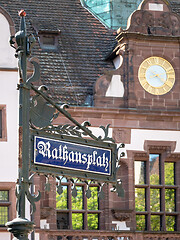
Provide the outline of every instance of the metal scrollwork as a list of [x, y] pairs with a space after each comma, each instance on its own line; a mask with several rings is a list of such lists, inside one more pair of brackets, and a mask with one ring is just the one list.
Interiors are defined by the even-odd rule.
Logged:
[[[16, 189], [15, 193], [17, 198], [16, 207], [18, 210], [20, 207], [20, 203], [22, 195], [25, 194], [30, 203], [31, 203], [32, 209], [31, 213], [35, 212], [36, 211], [36, 207], [35, 202], [39, 201], [41, 197], [41, 194], [39, 190], [38, 189], [38, 193], [37, 195], [33, 195], [30, 191], [30, 185], [32, 184], [31, 180], [34, 175], [34, 174], [30, 176], [28, 181], [27, 182], [22, 179], [21, 181], [21, 185], [25, 185], [24, 186], [22, 189], [19, 185], [16, 185]], [[20, 213], [20, 210], [19, 211]]]
[[[81, 124], [80, 124], [74, 119], [72, 117], [65, 109], [69, 107], [67, 104], [64, 104], [59, 107], [58, 105], [54, 103], [54, 107], [50, 106], [49, 101], [46, 101], [43, 97], [44, 95], [37, 94], [32, 98], [31, 102], [30, 115], [31, 127], [34, 129], [39, 129], [40, 127], [41, 131], [43, 131], [48, 133], [52, 133], [63, 135], [69, 135], [78, 137], [82, 138], [85, 136], [87, 136], [98, 141], [106, 141], [113, 142], [114, 144], [114, 139], [109, 137], [108, 138], [110, 125], [109, 123], [106, 127], [102, 126], [98, 127], [103, 130], [104, 136], [104, 137], [100, 136], [96, 137], [88, 127], [92, 126], [91, 125], [88, 121], [86, 121]], [[55, 118], [57, 118], [58, 114], [56, 111], [57, 107], [60, 112], [63, 111], [68, 118], [74, 123], [77, 125], [72, 125], [68, 124], [55, 126], [51, 124]], [[38, 90], [40, 94], [41, 92], [42, 94], [42, 90]]]

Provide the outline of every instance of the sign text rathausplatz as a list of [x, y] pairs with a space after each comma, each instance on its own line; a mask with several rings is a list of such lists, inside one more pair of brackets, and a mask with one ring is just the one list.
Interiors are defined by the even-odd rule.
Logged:
[[74, 143], [72, 142], [58, 140], [45, 137], [34, 136], [34, 164], [48, 166], [65, 169], [69, 169], [77, 171], [82, 171], [100, 174], [107, 175], [111, 175], [112, 150], [107, 148], [96, 147], [88, 145]]

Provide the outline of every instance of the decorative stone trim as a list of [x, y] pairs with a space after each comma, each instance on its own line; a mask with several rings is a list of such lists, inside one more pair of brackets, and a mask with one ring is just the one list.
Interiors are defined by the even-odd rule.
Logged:
[[114, 218], [118, 220], [119, 221], [130, 221], [131, 219], [131, 215], [133, 211], [134, 210], [126, 210], [112, 209], [111, 211]]
[[41, 219], [45, 219], [49, 217], [51, 213], [52, 208], [50, 207], [43, 207], [45, 208], [41, 208]]

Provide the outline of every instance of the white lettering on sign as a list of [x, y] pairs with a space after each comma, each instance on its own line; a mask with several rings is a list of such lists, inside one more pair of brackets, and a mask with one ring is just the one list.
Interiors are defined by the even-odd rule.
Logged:
[[149, 3], [149, 10], [156, 11], [163, 11], [163, 4]]
[[61, 146], [63, 145], [59, 145], [58, 148], [51, 148], [51, 144], [49, 141], [45, 142], [43, 141], [39, 141], [37, 145], [37, 154], [41, 154], [44, 158], [51, 159], [49, 158], [62, 161], [65, 166], [66, 164], [71, 162], [73, 163], [77, 163], [85, 165], [86, 163], [86, 170], [88, 170], [91, 166], [91, 165], [104, 168], [105, 171], [107, 171], [109, 166], [109, 160], [105, 153], [101, 154], [103, 155], [98, 155], [98, 153], [95, 149], [91, 154], [89, 153], [83, 153], [75, 151], [69, 151], [67, 145]]

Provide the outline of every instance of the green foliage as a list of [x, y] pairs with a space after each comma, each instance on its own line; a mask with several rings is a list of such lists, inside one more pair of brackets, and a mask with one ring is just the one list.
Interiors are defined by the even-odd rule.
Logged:
[[74, 197], [72, 197], [72, 209], [75, 210], [82, 210], [83, 208], [83, 191], [82, 193], [83, 188], [79, 186], [76, 187], [77, 191], [77, 195], [74, 199]]
[[83, 227], [83, 214], [79, 213], [72, 213], [72, 223], [73, 229], [78, 230], [78, 229], [82, 229]]
[[171, 212], [175, 211], [175, 190], [173, 189], [166, 189], [165, 192], [165, 207], [167, 212]]
[[136, 227], [137, 231], [144, 231], [145, 229], [145, 215], [136, 215]]
[[174, 163], [167, 163], [169, 162], [165, 163], [165, 184], [168, 185], [174, 185]]
[[166, 216], [166, 230], [169, 231], [174, 231], [175, 229], [174, 230], [175, 224], [175, 216]]
[[0, 225], [5, 225], [8, 220], [8, 207], [0, 207]]
[[156, 215], [151, 215], [151, 230], [154, 231], [160, 231], [160, 216]]
[[151, 211], [152, 212], [159, 212], [160, 210], [160, 189], [150, 189], [150, 201], [151, 207], [150, 205]]
[[98, 210], [98, 187], [90, 187], [91, 193], [91, 198], [87, 199], [87, 209], [90, 210]]
[[97, 230], [98, 228], [98, 214], [88, 214], [88, 219], [87, 217], [88, 223], [88, 229], [91, 230]]
[[135, 191], [135, 203], [136, 211], [143, 212], [141, 211], [145, 211], [145, 189], [143, 188], [136, 188]]
[[56, 195], [56, 209], [60, 210], [64, 210], [67, 209], [68, 204], [67, 193], [67, 186], [63, 186], [63, 192], [60, 196], [57, 192]]
[[153, 185], [159, 185], [159, 175], [157, 174], [152, 174], [150, 177], [150, 184]]

